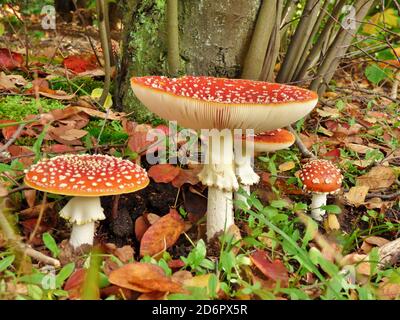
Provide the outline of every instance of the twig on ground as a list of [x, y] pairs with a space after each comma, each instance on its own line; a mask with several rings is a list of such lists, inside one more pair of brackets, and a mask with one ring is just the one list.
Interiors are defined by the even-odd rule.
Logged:
[[10, 243], [16, 250], [20, 251], [28, 256], [29, 256], [38, 261], [58, 267], [61, 265], [59, 260], [49, 257], [25, 244], [20, 241], [6, 217], [3, 210], [4, 206], [3, 199], [0, 205], [0, 228], [3, 232], [6, 241]]
[[[84, 151], [88, 151], [100, 149], [105, 149], [114, 148], [125, 147], [125, 144], [110, 144], [112, 145], [107, 145], [95, 146], [87, 148], [83, 147], [76, 147], [75, 152]], [[0, 162], [9, 162], [16, 159], [31, 157], [35, 156], [35, 153], [31, 152], [33, 153], [28, 153], [16, 156], [9, 157], [5, 158], [6, 157], [0, 157]], [[71, 153], [71, 151], [61, 151], [59, 152], [55, 151], [49, 153], [54, 154], [58, 154]]]
[[380, 259], [378, 266], [380, 269], [396, 264], [400, 257], [400, 238], [397, 239], [392, 241], [385, 244], [378, 249], [378, 251]]
[[303, 155], [304, 156], [308, 158], [316, 158], [316, 157], [312, 152], [308, 150], [297, 133], [293, 128], [291, 125], [290, 125], [286, 127], [291, 133], [295, 135], [296, 140], [296, 144]]
[[56, 259], [45, 255], [42, 253], [36, 250], [25, 244], [22, 243], [20, 244], [21, 248], [26, 255], [38, 261], [42, 262], [46, 264], [52, 265], [56, 267], [58, 267], [61, 265], [59, 260]]
[[9, 193], [7, 194], [8, 196], [14, 193], [27, 190], [31, 190], [33, 188], [25, 186], [20, 186], [22, 187], [18, 187], [13, 189], [7, 192]]
[[9, 146], [11, 146], [15, 141], [21, 134], [25, 126], [25, 124], [20, 124], [18, 128], [14, 133], [10, 139], [3, 145], [0, 148], [0, 153], [7, 150]]
[[382, 199], [383, 200], [389, 200], [394, 199], [398, 197], [400, 197], [400, 191], [399, 191], [392, 193], [388, 194], [374, 193], [368, 193], [366, 196], [366, 198], [372, 198], [377, 197]]
[[396, 103], [400, 103], [400, 100], [392, 98], [391, 96], [383, 93], [379, 93], [374, 91], [362, 88], [356, 87], [354, 87], [350, 89], [346, 88], [336, 87], [335, 90], [344, 92], [349, 93], [354, 92], [352, 91], [357, 91], [371, 95], [384, 97], [385, 98], [390, 100]]

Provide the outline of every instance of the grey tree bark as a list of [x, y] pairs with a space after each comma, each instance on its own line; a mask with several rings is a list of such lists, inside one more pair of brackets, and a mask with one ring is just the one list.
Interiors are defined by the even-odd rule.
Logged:
[[[204, 75], [210, 75], [222, 77], [236, 77], [240, 75], [245, 56], [250, 42], [261, 0], [226, 0], [222, 1], [208, 0], [179, 0], [179, 42], [180, 56], [184, 63], [183, 74]], [[125, 27], [121, 75], [119, 83], [121, 89], [118, 96], [125, 111], [134, 112], [133, 117], [140, 122], [152, 120], [151, 114], [134, 98], [130, 88], [129, 80], [131, 76], [150, 75], [167, 75], [167, 45], [166, 22], [166, 8], [162, 1], [150, 0], [125, 0], [123, 4], [125, 13], [124, 22]]]

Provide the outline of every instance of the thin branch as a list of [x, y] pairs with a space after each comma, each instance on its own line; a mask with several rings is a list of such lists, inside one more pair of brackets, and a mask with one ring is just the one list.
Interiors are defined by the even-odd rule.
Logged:
[[25, 124], [20, 124], [17, 129], [12, 136], [5, 144], [0, 147], [0, 153], [1, 153], [7, 150], [9, 146], [11, 146], [15, 141], [21, 134], [25, 126]]
[[312, 152], [308, 150], [297, 133], [293, 128], [291, 125], [290, 125], [285, 128], [288, 130], [294, 135], [295, 135], [296, 140], [296, 144], [303, 156], [309, 158], [316, 158], [316, 157]]
[[4, 200], [0, 205], [0, 228], [3, 232], [4, 237], [9, 244], [17, 250], [33, 258], [38, 261], [58, 267], [60, 266], [60, 261], [56, 259], [49, 257], [25, 244], [21, 242], [19, 238], [13, 229], [6, 216], [4, 212]]
[[308, 69], [312, 66], [313, 62], [321, 53], [322, 48], [324, 43], [328, 40], [330, 33], [335, 24], [336, 23], [342, 9], [346, 3], [346, 0], [340, 0], [336, 5], [330, 15], [330, 19], [326, 23], [318, 38], [317, 42], [315, 44], [312, 48], [309, 54], [301, 67], [295, 80], [299, 80], [303, 79], [306, 74]]
[[284, 60], [276, 78], [276, 81], [282, 83], [290, 81], [303, 52], [307, 44], [310, 39], [309, 38], [316, 21], [317, 20], [321, 5], [321, 1], [317, 0], [307, 0], [304, 10], [299, 23], [293, 36], [291, 40]]
[[167, 0], [167, 29], [168, 37], [167, 35], [168, 45], [168, 71], [171, 76], [175, 76], [178, 74], [180, 67], [179, 41], [178, 16], [178, 0]]
[[336, 87], [335, 90], [340, 91], [347, 93], [351, 93], [355, 91], [357, 91], [370, 95], [379, 96], [387, 99], [393, 101], [391, 102], [400, 103], [400, 100], [392, 98], [391, 96], [386, 94], [377, 92], [363, 88], [353, 86], [351, 89], [349, 88]]
[[387, 243], [380, 247], [378, 250], [380, 261], [378, 265], [379, 268], [382, 269], [390, 266], [396, 264], [400, 257], [400, 238], [399, 238], [395, 240]]
[[104, 64], [105, 78], [104, 85], [102, 94], [99, 100], [99, 104], [103, 106], [106, 99], [109, 93], [111, 80], [111, 63], [109, 43], [109, 34], [107, 30], [108, 11], [106, 7], [109, 3], [105, 0], [96, 0], [97, 13], [99, 22], [99, 30], [101, 43], [105, 65]]
[[399, 191], [392, 193], [388, 194], [374, 193], [368, 193], [366, 196], [366, 198], [375, 198], [373, 197], [381, 198], [383, 200], [392, 200], [397, 198], [400, 197], [400, 189]]
[[[317, 91], [320, 96], [325, 90], [340, 62], [340, 58], [346, 53], [360, 25], [360, 22], [355, 22], [355, 27], [351, 32], [345, 28], [341, 28], [327, 52], [320, 67], [318, 68], [317, 77], [310, 85], [310, 89], [316, 91]], [[374, 1], [366, 0], [357, 0], [354, 4], [356, 11], [356, 17], [352, 20], [362, 21], [368, 12]], [[325, 77], [321, 75], [325, 73]]]

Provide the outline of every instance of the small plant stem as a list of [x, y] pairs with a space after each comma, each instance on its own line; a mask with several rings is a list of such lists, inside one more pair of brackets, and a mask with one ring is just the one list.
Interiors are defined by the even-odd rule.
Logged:
[[108, 11], [106, 7], [108, 5], [108, 1], [104, 0], [96, 0], [97, 13], [99, 22], [99, 30], [102, 49], [103, 51], [103, 55], [105, 63], [104, 67], [105, 75], [105, 80], [102, 94], [99, 100], [99, 104], [103, 106], [108, 94], [109, 94], [111, 79], [111, 64], [109, 42], [109, 34], [107, 28], [108, 15]]
[[40, 226], [43, 216], [47, 200], [47, 192], [44, 192], [40, 210], [39, 215], [36, 222], [35, 226], [29, 238], [28, 243], [31, 243], [33, 240]]

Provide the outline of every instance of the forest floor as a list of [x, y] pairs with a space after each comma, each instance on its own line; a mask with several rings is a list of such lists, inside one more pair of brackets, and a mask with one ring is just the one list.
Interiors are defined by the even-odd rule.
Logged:
[[[119, 299], [280, 299], [394, 299], [400, 297], [400, 265], [394, 258], [383, 267], [379, 263], [383, 246], [399, 238], [400, 214], [400, 114], [398, 101], [390, 98], [390, 84], [383, 82], [380, 87], [367, 80], [365, 73], [368, 63], [360, 60], [344, 61], [334, 78], [333, 83], [308, 118], [295, 124], [295, 128], [307, 148], [320, 158], [332, 160], [340, 169], [344, 177], [342, 192], [329, 197], [326, 219], [318, 224], [309, 217], [307, 207], [311, 198], [303, 192], [298, 175], [302, 165], [308, 161], [296, 146], [258, 157], [255, 168], [262, 178], [247, 200], [250, 209], [237, 210], [235, 216], [236, 226], [229, 229], [227, 235], [207, 243], [205, 233], [205, 215], [207, 207], [207, 189], [197, 180], [198, 166], [149, 165], [144, 158], [150, 144], [143, 139], [151, 128], [168, 129], [164, 123], [135, 124], [126, 114], [113, 111], [111, 96], [109, 102], [111, 112], [99, 107], [97, 101], [103, 86], [102, 56], [98, 41], [70, 28], [59, 28], [57, 35], [30, 29], [28, 67], [26, 59], [24, 38], [12, 30], [1, 36], [0, 71], [0, 194], [3, 198], [2, 211], [14, 228], [17, 243], [29, 244], [33, 249], [60, 262], [60, 266], [51, 267], [41, 259], [29, 258], [26, 251], [10, 245], [5, 232], [0, 234], [0, 299], [79, 299], [88, 298]], [[58, 214], [67, 201], [66, 197], [35, 191], [23, 185], [24, 170], [39, 159], [60, 154], [79, 152], [99, 153], [128, 158], [146, 168], [152, 181], [146, 189], [117, 197], [102, 197], [102, 204], [107, 218], [98, 225], [94, 248], [82, 247], [74, 251], [68, 242], [70, 227]], [[55, 277], [54, 285], [48, 287], [52, 272]], [[145, 251], [154, 254], [142, 256]]]

